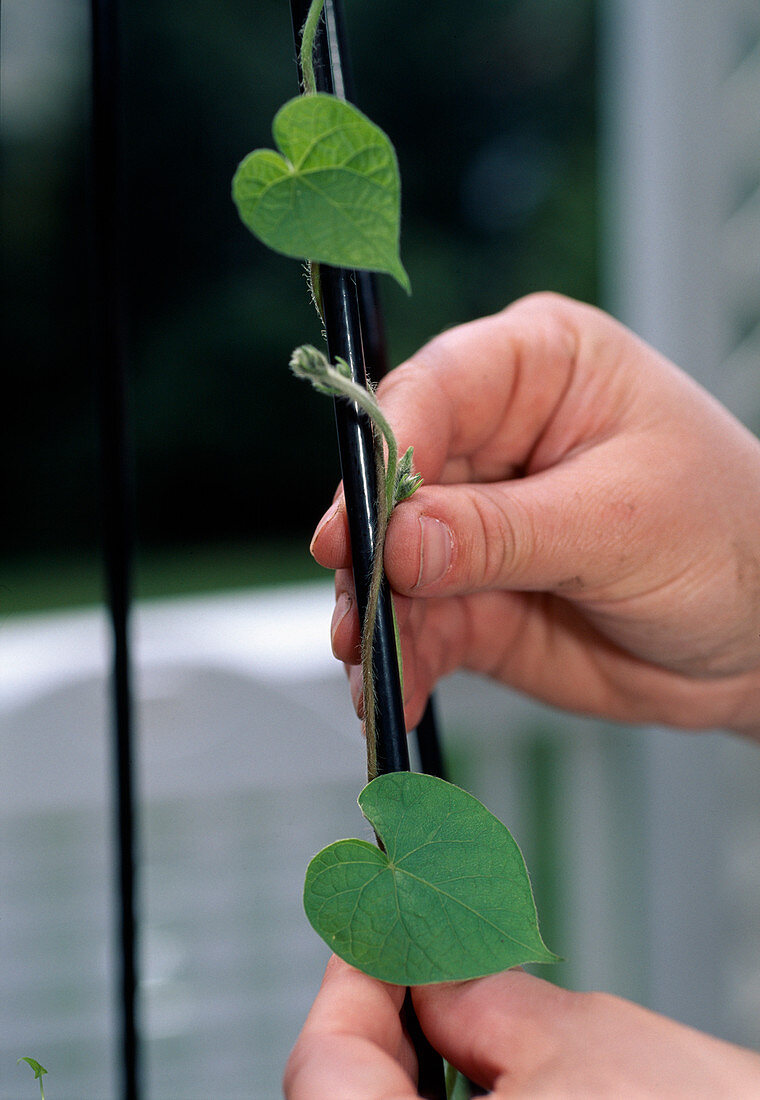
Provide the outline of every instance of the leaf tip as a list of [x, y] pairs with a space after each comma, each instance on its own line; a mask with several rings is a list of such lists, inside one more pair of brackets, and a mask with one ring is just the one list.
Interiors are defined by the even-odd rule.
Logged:
[[390, 273], [393, 277], [406, 293], [410, 297], [412, 293], [412, 286], [408, 275], [400, 259], [399, 258]]
[[34, 1079], [40, 1079], [43, 1074], [47, 1074], [48, 1072], [39, 1062], [32, 1058], [27, 1056], [24, 1056], [17, 1059], [17, 1064], [24, 1062], [28, 1064], [34, 1073]]

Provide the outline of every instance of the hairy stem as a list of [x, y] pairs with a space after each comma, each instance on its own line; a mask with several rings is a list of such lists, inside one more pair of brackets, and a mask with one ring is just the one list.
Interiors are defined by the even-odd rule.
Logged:
[[378, 432], [374, 429], [377, 494], [377, 511], [371, 576], [362, 630], [361, 644], [364, 717], [367, 759], [367, 777], [369, 782], [378, 775], [377, 754], [376, 701], [373, 664], [374, 636], [378, 605], [383, 576], [383, 551], [389, 516], [385, 465], [383, 459], [383, 444]]
[[324, 0], [312, 0], [308, 14], [302, 30], [300, 54], [300, 61], [304, 94], [308, 95], [317, 93], [313, 61], [315, 36], [324, 5]]
[[[388, 460], [382, 462], [382, 478], [378, 482], [378, 494], [381, 488], [385, 494], [385, 511], [391, 511], [394, 502], [393, 497], [398, 461], [398, 445], [392, 428], [382, 411], [373, 392], [356, 382], [348, 375], [330, 364], [324, 355], [306, 347], [295, 351], [291, 361], [291, 368], [296, 375], [312, 382], [315, 387], [325, 392], [344, 397], [356, 403], [367, 415], [384, 440], [388, 450]], [[311, 355], [311, 363], [304, 366], [303, 359], [297, 358], [302, 351]], [[382, 443], [376, 434], [375, 440], [382, 453]]]
[[[313, 62], [316, 33], [323, 10], [324, 0], [313, 0], [301, 33], [300, 62], [303, 90], [304, 95], [316, 94], [317, 89]], [[323, 316], [319, 269], [318, 264], [308, 260], [309, 282], [309, 291], [321, 320]]]
[[[290, 365], [294, 374], [309, 381], [321, 392], [344, 397], [356, 403], [370, 419], [373, 431], [376, 477], [376, 514], [372, 566], [361, 640], [364, 707], [364, 723], [367, 748], [367, 768], [369, 781], [377, 775], [376, 697], [373, 672], [373, 644], [378, 605], [383, 576], [383, 552], [389, 517], [396, 503], [396, 484], [399, 465], [397, 443], [393, 430], [380, 408], [373, 391], [362, 386], [351, 378], [346, 364], [339, 360], [339, 366], [331, 365], [324, 354], [307, 345], [294, 351]], [[384, 454], [387, 446], [387, 462]]]

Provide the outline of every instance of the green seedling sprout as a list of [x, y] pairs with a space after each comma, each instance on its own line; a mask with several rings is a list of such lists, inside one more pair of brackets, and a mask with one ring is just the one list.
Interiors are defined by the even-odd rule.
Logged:
[[34, 1074], [34, 1079], [39, 1081], [41, 1100], [45, 1100], [43, 1082], [42, 1077], [49, 1072], [37, 1061], [30, 1057], [25, 1056], [18, 1059], [16, 1063], [26, 1062], [30, 1067]]

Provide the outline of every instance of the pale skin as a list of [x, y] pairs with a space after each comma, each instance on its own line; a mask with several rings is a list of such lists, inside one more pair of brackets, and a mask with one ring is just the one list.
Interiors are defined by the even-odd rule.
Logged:
[[[560, 708], [630, 723], [656, 722], [689, 729], [721, 728], [760, 740], [760, 442], [684, 373], [601, 311], [552, 295], [535, 295], [490, 318], [449, 330], [385, 379], [377, 395], [403, 450], [412, 443], [424, 486], [391, 517], [384, 558], [401, 628], [407, 723], [416, 724], [436, 680], [459, 667], [484, 674]], [[496, 1096], [760, 1096], [760, 1058], [606, 995], [568, 993], [519, 972], [468, 983], [415, 990], [415, 1002], [422, 1026], [446, 1056]], [[397, 1022], [401, 992], [359, 974], [335, 960], [291, 1059], [286, 1079], [288, 1099], [398, 1100], [415, 1096], [411, 1053]], [[314, 533], [312, 552], [321, 564], [336, 571], [336, 607], [332, 627], [333, 652], [348, 666], [354, 704], [361, 710], [357, 616], [351, 574], [345, 508], [340, 494]]]
[[[415, 988], [413, 995], [415, 1010], [422, 1027], [438, 1051], [496, 1099], [529, 1097], [625, 1100], [636, 1098], [710, 1100], [755, 1099], [760, 1093], [760, 1057], [605, 993], [571, 993], [518, 970], [472, 981]], [[286, 1100], [412, 1100], [417, 1097], [415, 1057], [398, 1017], [405, 990], [369, 978], [334, 956], [328, 965], [323, 984], [288, 1063], [285, 1078]]]

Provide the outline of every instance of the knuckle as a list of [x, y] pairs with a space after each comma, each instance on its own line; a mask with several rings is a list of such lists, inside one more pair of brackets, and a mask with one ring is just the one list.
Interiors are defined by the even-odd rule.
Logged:
[[565, 308], [568, 304], [570, 300], [565, 296], [557, 292], [546, 290], [542, 290], [529, 293], [518, 299], [512, 306], [507, 308], [533, 309], [544, 310]]
[[518, 579], [522, 564], [530, 558], [532, 541], [530, 525], [517, 504], [506, 509], [503, 493], [479, 492], [473, 498], [476, 537], [473, 541], [473, 556], [478, 558], [477, 573], [481, 576], [484, 587], [488, 588]]
[[615, 1015], [625, 1002], [613, 994], [598, 991], [568, 993], [565, 1008], [567, 1013], [583, 1020], [605, 1020]]

